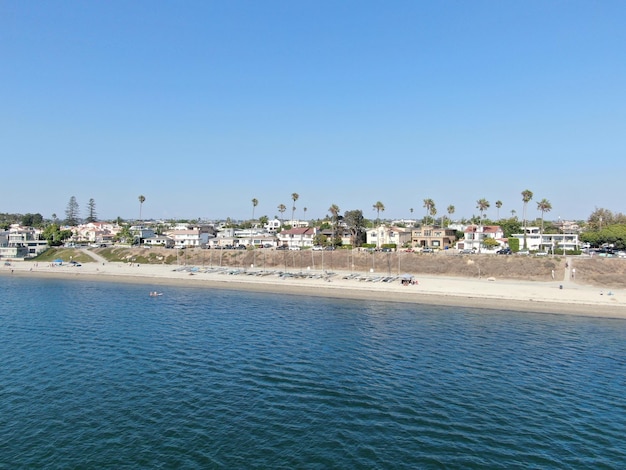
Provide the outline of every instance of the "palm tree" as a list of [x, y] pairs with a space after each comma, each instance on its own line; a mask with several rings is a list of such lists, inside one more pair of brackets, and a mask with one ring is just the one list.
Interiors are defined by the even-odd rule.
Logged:
[[140, 201], [140, 206], [139, 219], [141, 222], [142, 218], [142, 206], [146, 199], [145, 196], [141, 195], [138, 197], [139, 203]]
[[454, 205], [450, 205], [447, 207], [447, 211], [449, 220], [451, 220], [452, 213], [453, 215], [455, 211], [455, 207]]
[[377, 201], [373, 206], [373, 208], [376, 212], [377, 210], [377, 224], [379, 224], [379, 216], [380, 212], [385, 210], [385, 207], [383, 203], [379, 201]]
[[499, 213], [499, 211], [503, 204], [502, 201], [498, 200], [495, 203], [495, 205], [497, 209], [497, 220], [500, 220]]
[[479, 200], [478, 199], [476, 208], [479, 209], [479, 210], [481, 214], [481, 219], [482, 219], [484, 211], [485, 211], [490, 207], [490, 203], [484, 198], [483, 198]]
[[527, 189], [521, 192], [523, 200], [523, 222], [524, 230], [523, 247], [526, 251], [527, 247], [527, 240], [526, 231], [527, 233], [526, 226], [527, 228], [526, 221], [526, 214], [527, 205], [532, 199], [533, 195], [532, 191]]
[[281, 227], [283, 223], [283, 215], [286, 210], [286, 206], [285, 205], [281, 203], [278, 207], [278, 210], [281, 214]]
[[255, 198], [254, 197], [251, 201], [253, 206], [252, 213], [252, 222], [254, 221], [254, 217], [255, 209], [258, 204], [258, 200]]
[[430, 215], [432, 219], [433, 223], [433, 226], [435, 223], [435, 217], [437, 213], [437, 210], [435, 206], [433, 205], [430, 210]]
[[296, 208], [295, 206], [295, 202], [298, 200], [299, 196], [297, 193], [292, 193], [291, 197], [293, 201], [292, 210], [292, 218], [291, 216], [292, 224], [293, 224], [294, 217], [294, 213]]
[[428, 198], [423, 200], [423, 206], [426, 210], [426, 216], [424, 220], [424, 225], [426, 225], [429, 219], [429, 215], [432, 211], [435, 206], [433, 199]]
[[[479, 230], [479, 236], [480, 238], [481, 237], [482, 231], [482, 223], [483, 215], [484, 211], [488, 209], [490, 207], [490, 203], [484, 198], [483, 198], [479, 200], [478, 199], [476, 208], [479, 209], [481, 215], [480, 218], [480, 222], [481, 230]], [[479, 238], [479, 254], [481, 251], [482, 240]]]
[[303, 207], [304, 219], [306, 222], [306, 217], [307, 207]]
[[331, 214], [331, 219], [334, 223], [335, 230], [334, 231], [334, 238], [332, 242], [333, 247], [335, 243], [335, 239], [337, 238], [338, 220], [340, 210], [338, 206], [336, 204], [332, 204], [330, 208], [328, 210]]
[[542, 244], [543, 242], [544, 220], [544, 215], [546, 212], [550, 212], [552, 208], [551, 204], [547, 199], [543, 198], [541, 201], [537, 202], [537, 208], [541, 213], [541, 234], [540, 239]]
[[254, 197], [251, 201], [253, 206], [252, 213], [252, 219], [250, 229], [250, 248], [252, 248], [253, 241], [252, 239], [252, 235], [253, 231], [252, 228], [254, 221], [254, 217], [255, 209], [258, 204], [258, 200], [255, 198]]

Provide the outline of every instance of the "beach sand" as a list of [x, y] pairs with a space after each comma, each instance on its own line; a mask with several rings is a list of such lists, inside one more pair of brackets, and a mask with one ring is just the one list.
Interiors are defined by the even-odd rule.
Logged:
[[415, 276], [415, 285], [402, 285], [398, 277], [391, 282], [375, 281], [381, 277], [386, 277], [385, 273], [352, 273], [344, 271], [335, 271], [332, 275], [319, 271], [291, 271], [289, 276], [280, 276], [274, 272], [265, 272], [259, 269], [207, 268], [200, 267], [103, 262], [85, 263], [81, 266], [61, 265], [24, 261], [1, 267], [0, 274], [6, 276], [58, 278], [91, 281], [126, 282], [147, 284], [146, 295], [152, 291], [166, 292], [166, 286], [171, 285], [240, 290], [298, 295], [401, 302], [429, 305], [461, 306], [478, 308], [619, 318], [626, 318], [626, 289], [605, 289], [580, 284], [571, 280], [546, 282], [483, 278], [466, 278], [439, 276]]

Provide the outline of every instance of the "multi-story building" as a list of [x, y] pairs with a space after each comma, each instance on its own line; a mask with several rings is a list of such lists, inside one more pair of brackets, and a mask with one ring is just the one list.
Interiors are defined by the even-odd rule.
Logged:
[[309, 227], [302, 227], [300, 228], [293, 228], [288, 230], [284, 230], [277, 234], [279, 245], [291, 248], [302, 248], [314, 246], [314, 238], [317, 234], [317, 229]]
[[528, 226], [522, 233], [510, 235], [519, 240], [519, 247], [524, 248], [524, 238], [526, 242], [525, 246], [528, 250], [535, 251], [546, 251], [578, 250], [580, 247], [578, 233], [541, 233], [540, 227], [532, 226]]
[[506, 245], [507, 241], [504, 237], [504, 232], [500, 226], [482, 226], [472, 225], [465, 228], [464, 233], [464, 238], [460, 240], [457, 246], [461, 249], [469, 249], [477, 251], [484, 249], [482, 243], [488, 238], [496, 240], [499, 247]]
[[423, 225], [425, 226], [413, 228], [411, 231], [411, 245], [416, 248], [448, 249], [454, 246], [456, 239], [456, 229], [446, 228], [430, 225]]
[[412, 230], [408, 228], [404, 228], [392, 226], [387, 226], [383, 224], [367, 230], [366, 235], [366, 243], [368, 244], [375, 245], [378, 249], [385, 245], [395, 245], [397, 249], [412, 241]]

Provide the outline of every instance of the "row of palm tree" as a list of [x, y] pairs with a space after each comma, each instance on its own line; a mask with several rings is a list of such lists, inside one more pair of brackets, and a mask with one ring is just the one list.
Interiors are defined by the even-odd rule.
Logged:
[[[533, 192], [527, 189], [521, 192], [523, 204], [523, 226], [525, 232], [527, 227], [527, 206], [533, 197]], [[545, 213], [550, 212], [552, 208], [551, 203], [545, 198], [537, 203], [537, 208], [541, 213], [541, 234], [543, 234]], [[436, 204], [432, 198], [427, 198], [423, 200], [423, 206], [426, 210], [425, 223], [431, 216], [433, 219], [437, 212]], [[485, 217], [485, 211], [490, 208], [490, 203], [486, 198], [482, 198], [477, 201], [476, 208], [480, 211], [480, 221]], [[331, 215], [331, 221], [335, 223], [337, 222], [340, 210], [336, 204], [332, 204], [328, 211]], [[372, 207], [377, 213], [377, 224], [380, 224], [380, 213], [385, 211], [385, 206], [381, 201], [377, 201]], [[293, 202], [291, 218], [293, 222], [296, 208], [295, 203], [299, 198], [299, 194], [294, 192], [291, 196]], [[447, 212], [450, 217], [455, 213], [455, 205], [448, 205]], [[503, 204], [502, 201], [498, 200], [494, 203], [498, 211], [497, 216], [499, 220], [499, 211]], [[253, 207], [252, 218], [254, 221], [254, 213], [255, 209], [258, 204], [258, 200], [254, 197], [252, 200]], [[278, 209], [282, 216], [286, 210], [285, 204], [279, 204]], [[140, 206], [140, 220], [141, 218], [141, 206], [145, 201], [145, 196], [139, 196]], [[411, 215], [415, 209], [410, 208]], [[304, 208], [305, 218], [307, 208]], [[524, 240], [524, 247], [526, 247], [526, 240]]]

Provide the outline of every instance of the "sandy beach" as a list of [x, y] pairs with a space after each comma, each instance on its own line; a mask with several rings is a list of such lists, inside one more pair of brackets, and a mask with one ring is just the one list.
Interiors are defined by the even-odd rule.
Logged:
[[327, 272], [310, 270], [294, 271], [282, 276], [273, 271], [265, 271], [255, 268], [243, 269], [102, 262], [84, 263], [79, 267], [66, 264], [58, 265], [24, 261], [12, 262], [10, 266], [2, 266], [0, 273], [7, 276], [61, 278], [94, 281], [127, 282], [146, 284], [146, 295], [155, 290], [166, 293], [166, 286], [171, 285], [242, 290], [299, 295], [401, 302], [432, 305], [461, 306], [481, 308], [568, 314], [617, 318], [626, 318], [626, 290], [616, 289], [605, 289], [579, 284], [571, 280], [545, 282], [512, 280], [488, 278], [466, 278], [439, 276], [415, 276], [416, 284], [402, 285], [399, 278], [393, 276], [385, 283], [386, 274], [372, 272], [362, 273], [352, 273], [344, 271]]

